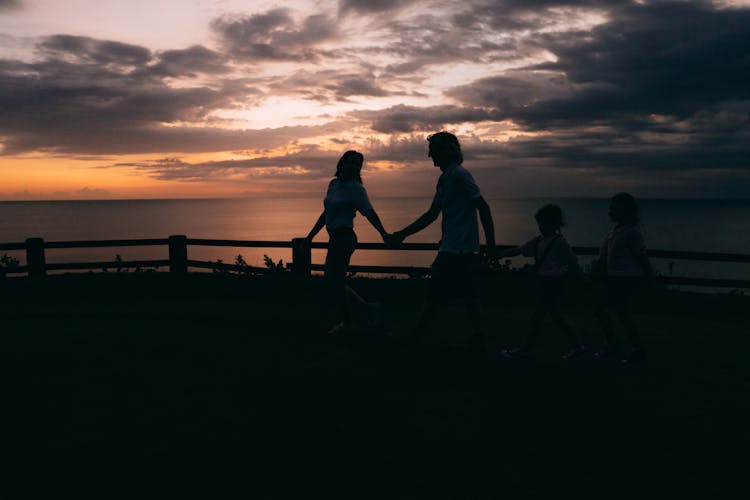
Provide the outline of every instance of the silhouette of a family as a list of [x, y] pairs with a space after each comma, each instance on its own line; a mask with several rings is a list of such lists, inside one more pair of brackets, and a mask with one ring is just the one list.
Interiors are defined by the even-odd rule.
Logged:
[[[342, 334], [353, 329], [356, 321], [364, 319], [371, 328], [378, 328], [381, 314], [380, 305], [363, 299], [347, 282], [347, 271], [357, 243], [353, 222], [357, 212], [361, 213], [378, 232], [388, 246], [398, 246], [408, 237], [426, 228], [441, 216], [441, 238], [437, 255], [431, 267], [429, 288], [413, 327], [408, 334], [399, 338], [399, 345], [406, 348], [415, 348], [443, 302], [458, 300], [463, 303], [472, 332], [470, 347], [484, 352], [485, 346], [476, 278], [482, 262], [495, 263], [497, 259], [519, 255], [534, 258], [533, 271], [536, 291], [529, 329], [520, 347], [502, 350], [500, 354], [507, 359], [526, 359], [534, 346], [545, 316], [549, 315], [568, 341], [568, 351], [561, 356], [569, 360], [586, 353], [587, 349], [561, 312], [560, 304], [566, 276], [581, 277], [583, 273], [576, 257], [561, 231], [565, 218], [560, 207], [552, 204], [543, 206], [534, 215], [540, 234], [520, 246], [501, 252], [496, 250], [494, 225], [490, 209], [472, 175], [463, 165], [463, 156], [458, 138], [452, 133], [441, 131], [427, 137], [428, 146], [427, 155], [441, 171], [430, 207], [412, 223], [399, 231], [387, 232], [370, 201], [361, 176], [365, 156], [356, 151], [346, 151], [338, 162], [334, 179], [329, 183], [322, 212], [307, 237], [310, 242], [324, 226], [330, 236], [323, 275], [338, 317], [327, 333]], [[635, 363], [644, 359], [645, 352], [630, 310], [631, 298], [642, 283], [653, 274], [640, 227], [637, 203], [631, 194], [618, 193], [611, 200], [608, 214], [614, 225], [604, 239], [590, 273], [593, 284], [600, 289], [593, 310], [603, 332], [604, 348], [592, 354], [595, 360], [618, 356], [622, 363]], [[609, 307], [615, 310], [627, 333], [631, 348], [626, 353], [615, 337]], [[482, 225], [486, 245], [481, 249], [479, 238], [479, 221]]]

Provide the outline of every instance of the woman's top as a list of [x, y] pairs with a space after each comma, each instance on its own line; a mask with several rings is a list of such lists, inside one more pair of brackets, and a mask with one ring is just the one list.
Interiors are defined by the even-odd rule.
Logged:
[[563, 275], [573, 268], [578, 267], [578, 260], [567, 241], [560, 233], [546, 237], [540, 235], [528, 241], [519, 248], [523, 256], [535, 258], [535, 275], [545, 277], [559, 277]]
[[606, 259], [608, 276], [621, 277], [640, 277], [645, 275], [646, 271], [637, 257], [645, 255], [646, 249], [643, 236], [638, 226], [634, 224], [617, 225], [607, 234], [600, 248], [600, 258]]
[[330, 182], [326, 196], [324, 200], [324, 205], [326, 213], [326, 228], [330, 230], [344, 227], [353, 228], [353, 221], [357, 211], [362, 213], [368, 210], [372, 210], [372, 206], [368, 198], [367, 193], [363, 185], [355, 180], [340, 181], [337, 177]]

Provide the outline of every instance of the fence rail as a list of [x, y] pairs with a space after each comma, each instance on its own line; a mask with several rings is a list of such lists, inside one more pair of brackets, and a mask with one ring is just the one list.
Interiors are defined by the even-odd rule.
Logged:
[[[189, 268], [252, 273], [257, 274], [269, 273], [271, 269], [242, 265], [188, 259], [188, 246], [236, 247], [257, 248], [292, 248], [290, 267], [293, 273], [300, 276], [309, 276], [312, 271], [323, 271], [324, 265], [311, 263], [311, 249], [327, 249], [328, 243], [310, 242], [304, 238], [296, 238], [290, 241], [233, 240], [189, 238], [183, 235], [173, 235], [168, 238], [67, 241], [45, 241], [41, 238], [29, 238], [24, 242], [0, 243], [0, 251], [26, 251], [26, 265], [8, 266], [0, 269], [5, 274], [26, 274], [32, 277], [43, 276], [49, 271], [109, 269], [119, 269], [129, 267], [169, 267], [170, 273], [187, 273]], [[45, 250], [108, 247], [131, 247], [136, 246], [168, 246], [169, 259], [147, 260], [47, 263]], [[648, 255], [653, 258], [717, 262], [750, 263], [750, 254], [658, 250], [649, 250]], [[668, 276], [658, 278], [666, 284], [735, 288], [750, 288], [750, 280]], [[381, 274], [426, 275], [431, 270], [427, 267], [411, 266], [389, 266], [353, 265], [349, 269], [354, 272]], [[364, 250], [409, 251], [438, 251], [438, 243], [405, 243], [395, 247], [389, 247], [382, 243], [358, 243], [356, 248]], [[572, 247], [576, 255], [598, 255], [599, 247]], [[513, 247], [508, 245], [498, 245], [501, 250]]]

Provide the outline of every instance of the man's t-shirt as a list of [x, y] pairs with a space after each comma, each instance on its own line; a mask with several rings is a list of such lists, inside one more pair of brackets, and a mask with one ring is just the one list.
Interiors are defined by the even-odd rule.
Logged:
[[438, 206], [441, 210], [442, 216], [442, 238], [439, 251], [451, 253], [475, 253], [479, 251], [479, 241], [477, 215], [474, 201], [481, 196], [480, 190], [469, 171], [459, 164], [454, 164], [447, 168], [439, 178], [433, 204]]
[[362, 212], [373, 209], [363, 185], [357, 181], [353, 180], [347, 181], [341, 181], [338, 179], [334, 179], [330, 182], [324, 202], [324, 206], [326, 211], [326, 226], [328, 230], [345, 227], [353, 228], [353, 221], [357, 211]]

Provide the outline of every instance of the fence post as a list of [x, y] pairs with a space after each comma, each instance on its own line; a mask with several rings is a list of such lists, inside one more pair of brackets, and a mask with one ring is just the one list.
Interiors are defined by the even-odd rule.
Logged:
[[178, 273], [183, 274], [187, 273], [187, 237], [184, 235], [173, 235], [168, 237], [169, 253], [169, 257], [170, 273]]
[[294, 238], [292, 241], [292, 267], [294, 275], [302, 277], [309, 277], [311, 274], [311, 247], [307, 238]]
[[41, 238], [28, 238], [26, 241], [26, 257], [28, 269], [28, 273], [29, 277], [46, 276], [46, 261], [44, 247], [44, 240]]

